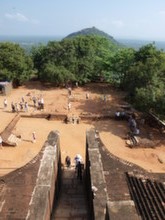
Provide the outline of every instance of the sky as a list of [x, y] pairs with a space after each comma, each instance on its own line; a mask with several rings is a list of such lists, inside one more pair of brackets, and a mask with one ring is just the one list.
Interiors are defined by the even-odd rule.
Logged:
[[161, 40], [165, 41], [165, 0], [0, 0], [0, 35], [4, 35], [33, 36], [33, 35], [40, 36], [60, 36], [64, 37], [72, 33], [86, 28], [95, 27], [116, 38], [135, 39], [154, 40], [152, 41]]

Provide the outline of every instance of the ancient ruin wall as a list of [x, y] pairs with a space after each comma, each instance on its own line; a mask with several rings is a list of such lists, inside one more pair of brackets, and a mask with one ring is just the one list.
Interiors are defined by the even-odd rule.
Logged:
[[26, 219], [29, 220], [39, 219], [42, 220], [49, 220], [50, 218], [53, 206], [54, 199], [54, 195], [58, 196], [60, 181], [60, 169], [61, 163], [60, 152], [60, 148], [59, 135], [57, 131], [51, 131], [44, 145], [45, 149], [43, 155], [38, 173], [38, 176], [36, 185], [34, 189], [28, 212]]
[[104, 220], [105, 218], [106, 209], [107, 197], [106, 183], [104, 178], [102, 162], [97, 140], [96, 135], [95, 129], [90, 129], [92, 130], [87, 131], [86, 148], [87, 146], [86, 157], [86, 172], [87, 188], [89, 205], [91, 213], [91, 219], [94, 220]]

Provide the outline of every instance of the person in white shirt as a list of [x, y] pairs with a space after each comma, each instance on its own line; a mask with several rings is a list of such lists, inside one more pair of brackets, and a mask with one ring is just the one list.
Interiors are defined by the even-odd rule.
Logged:
[[44, 100], [42, 96], [40, 101], [41, 105], [41, 109], [44, 109]]
[[8, 108], [7, 107], [7, 99], [5, 97], [4, 102], [4, 109]]
[[79, 154], [77, 154], [74, 159], [75, 160], [75, 164], [77, 167], [78, 162], [81, 162], [82, 164], [83, 160], [83, 159], [81, 155]]
[[3, 141], [1, 135], [0, 137], [0, 147], [2, 150], [2, 143]]

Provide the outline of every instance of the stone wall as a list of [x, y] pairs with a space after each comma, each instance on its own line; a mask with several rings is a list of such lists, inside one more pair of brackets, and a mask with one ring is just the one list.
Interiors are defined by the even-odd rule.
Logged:
[[91, 214], [90, 219], [93, 220], [104, 220], [105, 218], [106, 210], [107, 196], [106, 183], [104, 177], [102, 162], [97, 139], [97, 135], [95, 129], [89, 129], [91, 130], [87, 131], [86, 138], [86, 178], [87, 184], [86, 182], [88, 196], [89, 206]]
[[12, 89], [12, 82], [0, 82], [0, 90], [2, 94], [3, 95], [7, 96], [8, 95], [11, 93]]
[[44, 145], [45, 145], [45, 149], [43, 155], [38, 173], [38, 176], [35, 188], [34, 189], [28, 212], [26, 219], [29, 220], [34, 220], [38, 219], [43, 220], [49, 220], [50, 218], [53, 206], [54, 198], [54, 194], [57, 198], [58, 196], [61, 178], [60, 171], [61, 163], [60, 148], [59, 135], [57, 131], [51, 131]]
[[[98, 133], [95, 129], [91, 129], [87, 131], [86, 140], [86, 183], [89, 206], [91, 214], [90, 219], [93, 220], [101, 220], [124, 219], [122, 220], [129, 219], [133, 219], [138, 220], [139, 218], [137, 214], [136, 213], [134, 202], [131, 200], [124, 200], [110, 201], [108, 197], [107, 187], [106, 180], [105, 181], [103, 166], [105, 157], [103, 158], [99, 147], [100, 141]], [[115, 175], [116, 170], [115, 168], [114, 173]], [[121, 186], [120, 184], [116, 182], [119, 186]], [[123, 164], [120, 165], [123, 166]]]
[[1, 136], [3, 140], [3, 142], [8, 142], [8, 139], [11, 134], [13, 130], [20, 118], [20, 114], [18, 113], [16, 114], [15, 114], [14, 118], [12, 120], [6, 127], [2, 133], [1, 131]]

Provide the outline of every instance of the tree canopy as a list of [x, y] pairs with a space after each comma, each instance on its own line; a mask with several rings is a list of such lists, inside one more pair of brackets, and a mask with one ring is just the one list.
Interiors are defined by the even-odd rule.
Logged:
[[[65, 39], [59, 42], [49, 42], [47, 46], [41, 46], [36, 50], [33, 51], [33, 55], [34, 65], [37, 70], [38, 68], [38, 76], [40, 80], [50, 80], [56, 81], [57, 78], [62, 79], [61, 83], [68, 81], [72, 81], [74, 80], [79, 82], [80, 84], [85, 83], [98, 79], [104, 75], [102, 70], [107, 58], [112, 53], [119, 47], [103, 37], [95, 36], [78, 36], [70, 39]], [[50, 66], [49, 70], [52, 69], [52, 74], [50, 70], [47, 78], [45, 75], [47, 71], [44, 69]], [[64, 74], [66, 77], [59, 76]], [[63, 71], [59, 71], [62, 67]], [[60, 81], [57, 82], [60, 83]]]
[[30, 56], [26, 55], [25, 51], [17, 44], [7, 42], [5, 43], [0, 43], [0, 80], [11, 81], [12, 81], [14, 85], [18, 85], [24, 81], [30, 78], [30, 75], [32, 71], [33, 65], [32, 58], [31, 60]]
[[151, 110], [158, 114], [163, 115], [165, 110], [165, 54], [163, 51], [157, 50], [154, 44], [150, 44], [144, 46], [137, 51], [133, 51], [129, 49], [124, 49], [117, 52], [113, 57], [111, 62], [113, 63], [112, 68], [113, 74], [115, 74], [119, 80], [119, 86], [123, 89], [128, 92], [129, 100], [133, 103], [135, 107], [143, 111], [147, 111]]
[[165, 108], [165, 53], [161, 50], [157, 50], [154, 44], [149, 44], [142, 47], [138, 50], [119, 46], [106, 38], [101, 36], [89, 35], [82, 35], [70, 38], [66, 38], [60, 41], [51, 41], [46, 45], [40, 45], [32, 49], [31, 54], [28, 54], [17, 44], [7, 42], [5, 43], [0, 43], [0, 80], [9, 80], [18, 85], [29, 79], [33, 73], [36, 73], [39, 80], [46, 82], [53, 82], [58, 86], [63, 85], [69, 82], [77, 82], [80, 84], [89, 83], [87, 82], [105, 81], [117, 86], [127, 92], [129, 101], [137, 108], [143, 111], [152, 111], [160, 115], [164, 116]]

